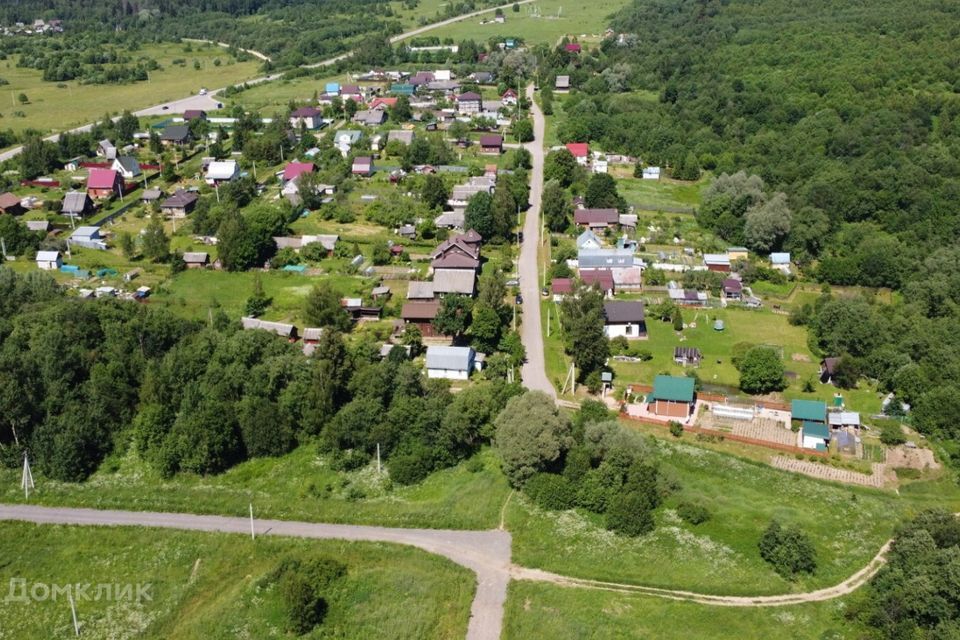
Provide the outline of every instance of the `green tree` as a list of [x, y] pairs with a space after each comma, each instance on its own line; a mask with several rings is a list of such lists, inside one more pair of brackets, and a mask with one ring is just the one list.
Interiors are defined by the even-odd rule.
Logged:
[[578, 164], [572, 153], [565, 148], [549, 153], [546, 157], [544, 164], [544, 176], [547, 181], [556, 180], [564, 188], [569, 187], [575, 179], [578, 171]]
[[55, 144], [42, 140], [39, 135], [28, 135], [23, 144], [19, 159], [21, 177], [30, 180], [49, 172], [56, 166], [58, 149]]
[[254, 274], [253, 287], [252, 293], [245, 303], [245, 312], [247, 316], [254, 317], [258, 317], [263, 314], [272, 302], [271, 298], [267, 296], [263, 288], [261, 276], [259, 272]]
[[744, 236], [748, 247], [759, 252], [767, 252], [779, 246], [790, 231], [790, 226], [792, 214], [787, 202], [785, 194], [778, 193], [764, 203], [753, 206], [746, 211], [744, 217]]
[[217, 231], [219, 258], [224, 268], [229, 271], [241, 271], [254, 266], [257, 262], [259, 255], [254, 236], [244, 216], [237, 211], [231, 208], [224, 213], [222, 220]]
[[129, 260], [133, 258], [136, 254], [136, 246], [132, 235], [128, 232], [121, 232], [118, 236], [118, 244], [125, 258]]
[[674, 331], [678, 332], [682, 331], [684, 327], [684, 323], [682, 315], [682, 310], [677, 305], [672, 308], [671, 320], [673, 327]]
[[585, 197], [585, 203], [588, 208], [612, 208], [623, 209], [625, 204], [618, 192], [615, 179], [611, 175], [604, 173], [594, 173], [588, 182]]
[[606, 513], [606, 523], [607, 529], [626, 536], [637, 537], [653, 531], [655, 525], [651, 509], [645, 497], [638, 492], [618, 493], [612, 499]]
[[485, 238], [490, 238], [494, 236], [497, 231], [493, 215], [493, 200], [489, 193], [481, 191], [473, 195], [468, 202], [465, 212], [465, 226], [469, 229], [474, 229]]
[[544, 185], [541, 208], [548, 228], [554, 232], [561, 232], [567, 229], [570, 223], [573, 212], [572, 203], [566, 191], [557, 180], [550, 180]]
[[813, 574], [817, 566], [815, 549], [808, 536], [796, 527], [784, 528], [774, 519], [763, 533], [759, 542], [759, 548], [761, 557], [770, 564], [775, 571], [784, 578], [791, 580], [796, 578], [797, 574], [802, 573]]
[[441, 175], [429, 174], [425, 177], [421, 191], [421, 197], [424, 203], [431, 209], [442, 209], [449, 197], [450, 193]]
[[563, 325], [566, 352], [571, 355], [576, 366], [581, 380], [603, 367], [609, 355], [609, 343], [604, 332], [605, 318], [603, 307], [603, 294], [595, 288], [578, 285], [574, 294], [565, 298], [561, 305], [561, 314]]
[[472, 310], [472, 317], [469, 332], [473, 346], [479, 351], [486, 353], [492, 353], [499, 343], [502, 329], [501, 319], [496, 310], [487, 304], [477, 303]]
[[124, 111], [120, 118], [116, 122], [114, 128], [117, 137], [117, 141], [121, 143], [132, 143], [134, 135], [139, 128], [139, 119], [128, 111]]
[[495, 423], [495, 441], [503, 460], [503, 470], [513, 487], [520, 487], [537, 472], [546, 470], [560, 462], [564, 454], [573, 444], [569, 419], [557, 409], [552, 399], [543, 392], [530, 391], [510, 399], [503, 411], [497, 416]]
[[445, 295], [442, 300], [436, 315], [432, 323], [433, 327], [439, 334], [456, 337], [462, 335], [469, 325], [472, 305], [472, 301], [469, 297], [461, 295]]
[[758, 346], [747, 351], [738, 367], [740, 372], [740, 387], [744, 392], [752, 394], [762, 394], [782, 390], [786, 385], [784, 374], [784, 366], [777, 352], [768, 347]]
[[507, 240], [511, 235], [512, 230], [517, 223], [518, 207], [513, 195], [509, 189], [503, 188], [495, 191], [491, 204], [491, 215], [493, 222], [493, 230], [492, 239]]
[[385, 240], [380, 240], [373, 243], [371, 247], [371, 261], [374, 265], [379, 266], [385, 265], [390, 263], [392, 256], [390, 248]]
[[142, 244], [144, 257], [155, 262], [159, 262], [166, 261], [169, 257], [169, 239], [164, 230], [163, 223], [160, 216], [154, 215], [151, 218], [142, 236]]
[[532, 122], [528, 119], [524, 119], [514, 123], [512, 127], [512, 132], [515, 139], [518, 143], [526, 143], [534, 140], [534, 130]]
[[855, 358], [845, 354], [838, 360], [832, 378], [833, 383], [838, 387], [844, 389], [852, 389], [856, 387], [859, 378], [861, 374], [861, 369], [859, 364]]
[[346, 310], [342, 307], [339, 294], [326, 282], [319, 282], [312, 288], [305, 301], [304, 316], [307, 323], [312, 327], [329, 328], [344, 332], [352, 329], [352, 323], [349, 315]]

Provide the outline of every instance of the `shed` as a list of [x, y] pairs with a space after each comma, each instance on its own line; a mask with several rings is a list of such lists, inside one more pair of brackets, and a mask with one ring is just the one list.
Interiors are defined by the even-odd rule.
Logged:
[[820, 400], [791, 400], [791, 419], [797, 421], [826, 424], [826, 404]]
[[36, 263], [38, 268], [42, 270], [59, 270], [62, 265], [62, 258], [59, 251], [38, 251], [36, 255]]
[[658, 416], [685, 419], [689, 416], [695, 404], [695, 382], [694, 378], [662, 375], [657, 375], [654, 381], [653, 390], [647, 397], [650, 410]]
[[456, 380], [466, 380], [474, 370], [479, 369], [476, 357], [476, 352], [470, 347], [436, 346], [428, 346], [426, 353], [426, 365], [428, 378], [442, 378]]
[[815, 449], [819, 450], [825, 448], [831, 438], [830, 431], [826, 424], [816, 422], [804, 421], [801, 428], [803, 447], [809, 449]]

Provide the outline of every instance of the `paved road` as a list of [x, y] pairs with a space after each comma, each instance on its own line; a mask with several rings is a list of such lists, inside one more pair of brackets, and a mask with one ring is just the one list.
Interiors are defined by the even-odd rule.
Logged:
[[556, 390], [546, 374], [540, 303], [541, 299], [538, 252], [541, 221], [541, 201], [544, 179], [544, 153], [545, 119], [538, 105], [533, 102], [534, 88], [532, 84], [527, 87], [526, 93], [531, 102], [534, 125], [534, 141], [524, 145], [532, 157], [530, 196], [531, 207], [526, 214], [523, 231], [524, 241], [521, 248], [518, 267], [521, 293], [523, 297], [523, 316], [521, 330], [521, 338], [526, 350], [527, 359], [522, 368], [521, 375], [524, 386], [530, 389], [542, 391], [556, 399]]
[[[477, 587], [468, 627], [467, 640], [499, 640], [502, 629], [503, 610], [510, 574], [511, 537], [507, 531], [466, 531], [407, 529], [254, 519], [256, 535], [273, 535], [306, 538], [388, 542], [409, 545], [443, 556], [475, 572], [477, 576]], [[250, 534], [250, 519], [244, 518], [183, 514], [41, 507], [25, 505], [0, 505], [0, 520], [13, 520], [47, 524], [114, 526], [141, 526], [200, 531]]]
[[[148, 116], [181, 114], [187, 110], [216, 110], [216, 96], [226, 88], [213, 89], [205, 96], [193, 95], [148, 107], [134, 112], [138, 116]], [[499, 8], [503, 9], [513, 5], [512, 3], [477, 11], [416, 28], [389, 38], [392, 44], [444, 26], [492, 12]], [[353, 52], [348, 52], [325, 60], [303, 66], [307, 68], [318, 68], [332, 65], [347, 58]], [[21, 154], [22, 146], [17, 146], [0, 153], [0, 163]], [[253, 85], [278, 79], [283, 74], [273, 74], [249, 80], [240, 84]], [[84, 133], [91, 129], [92, 123], [68, 130], [69, 133]], [[56, 142], [59, 138], [59, 133], [45, 137], [45, 141]], [[520, 0], [517, 4], [527, 4], [536, 0]], [[248, 52], [259, 57], [264, 55], [254, 51]]]

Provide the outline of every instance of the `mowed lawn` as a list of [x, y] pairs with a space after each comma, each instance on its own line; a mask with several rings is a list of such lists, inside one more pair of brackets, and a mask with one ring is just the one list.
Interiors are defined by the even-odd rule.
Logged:
[[[385, 473], [378, 476], [374, 464], [349, 473], [332, 470], [327, 459], [318, 455], [314, 444], [307, 444], [280, 458], [262, 458], [244, 462], [219, 475], [204, 476], [182, 473], [166, 480], [131, 450], [121, 458], [111, 458], [85, 483], [63, 483], [43, 478], [35, 471], [37, 491], [30, 496], [29, 503], [137, 510], [200, 513], [243, 516], [252, 502], [257, 517], [294, 520], [383, 525], [388, 526], [466, 529], [488, 529], [496, 527], [509, 489], [499, 467], [499, 459], [489, 449], [477, 454], [482, 467], [469, 469], [467, 464], [436, 472], [420, 483], [411, 487], [391, 486]], [[23, 492], [19, 488], [19, 470], [0, 470], [0, 502], [23, 502]]]
[[[16, 56], [12, 56], [0, 70], [0, 76], [10, 83], [3, 87], [6, 101], [0, 100], [0, 126], [18, 131], [30, 128], [42, 131], [63, 131], [101, 119], [105, 113], [115, 114], [127, 109], [134, 110], [195, 94], [202, 87], [215, 89], [258, 76], [259, 61], [236, 62], [225, 49], [211, 45], [199, 45], [193, 42], [191, 52], [185, 52], [186, 44], [151, 44], [129, 54], [134, 59], [143, 56], [157, 60], [162, 69], [149, 73], [149, 81], [116, 85], [82, 85], [75, 81], [60, 83], [42, 81], [42, 71], [16, 67]], [[30, 101], [27, 105], [13, 104], [10, 99], [24, 92]], [[185, 66], [173, 65], [172, 61], [179, 58], [186, 61]], [[200, 70], [194, 69], [194, 59], [200, 63]], [[13, 112], [23, 112], [25, 117], [15, 117]], [[216, 58], [222, 60], [219, 67], [213, 65]]]
[[[504, 10], [506, 21], [502, 24], [491, 23], [480, 25], [481, 20], [489, 20], [493, 14], [462, 21], [431, 31], [427, 35], [442, 38], [452, 38], [456, 41], [467, 39], [484, 42], [491, 38], [520, 37], [529, 45], [541, 43], [553, 44], [566, 35], [597, 44], [608, 24], [607, 18], [627, 4], [626, 0], [597, 0], [593, 2], [573, 3], [556, 0], [542, 0], [528, 5], [520, 5], [520, 12], [514, 12], [509, 8]], [[539, 10], [539, 18], [533, 13], [535, 9]]]
[[668, 640], [789, 640], [808, 639], [839, 640], [860, 638], [856, 628], [843, 618], [844, 601], [838, 600], [784, 607], [749, 608], [709, 606], [644, 596], [558, 586], [526, 581], [515, 581], [509, 586], [503, 640], [619, 640], [629, 638]]
[[[647, 536], [636, 538], [618, 536], [604, 529], [603, 517], [580, 511], [544, 511], [518, 495], [509, 504], [506, 523], [513, 535], [515, 563], [584, 578], [729, 595], [756, 595], [804, 591], [837, 584], [867, 564], [891, 534], [896, 523], [913, 504], [889, 494], [832, 485], [691, 445], [657, 442], [658, 458], [663, 476], [678, 487], [655, 513], [657, 528]], [[790, 583], [776, 574], [760, 557], [757, 545], [762, 533], [774, 517], [785, 524], [798, 525], [810, 536], [816, 548], [818, 567], [815, 574]], [[683, 522], [676, 513], [677, 504], [686, 501], [704, 505], [713, 515], [708, 522], [695, 526]]]
[[[134, 637], [146, 639], [214, 639], [288, 637], [282, 600], [277, 584], [259, 583], [286, 558], [332, 557], [347, 565], [347, 574], [325, 593], [330, 608], [323, 626], [305, 637], [370, 638], [464, 638], [476, 580], [470, 572], [442, 558], [408, 547], [375, 543], [259, 537], [253, 542], [248, 536], [132, 528], [73, 527], [0, 522], [0, 574], [6, 591], [9, 579], [25, 579], [28, 589], [39, 583], [47, 585], [89, 584], [89, 597], [76, 602], [82, 637], [90, 640]], [[74, 637], [68, 601], [63, 594], [56, 600], [5, 603], [0, 609], [0, 633], [6, 638], [63, 638]], [[118, 598], [94, 600], [98, 585], [150, 585], [150, 600]]]

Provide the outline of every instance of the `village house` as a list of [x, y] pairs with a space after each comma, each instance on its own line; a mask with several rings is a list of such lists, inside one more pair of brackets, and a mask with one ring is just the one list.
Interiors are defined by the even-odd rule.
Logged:
[[188, 126], [184, 125], [170, 125], [164, 129], [160, 136], [161, 143], [165, 146], [185, 146], [192, 142], [193, 137]]
[[123, 187], [122, 179], [119, 173], [112, 169], [91, 168], [89, 174], [87, 185], [87, 195], [94, 199], [103, 199], [121, 195]]
[[585, 249], [578, 251], [578, 267], [580, 270], [625, 267], [630, 267], [634, 266], [634, 254], [633, 250], [624, 248], [611, 248], [589, 249]]
[[353, 161], [351, 170], [351, 174], [366, 177], [371, 176], [374, 172], [374, 166], [372, 157], [368, 156], [358, 156]]
[[412, 281], [408, 283], [407, 300], [417, 300], [421, 301], [428, 300], [433, 300], [435, 296], [432, 282], [426, 281]]
[[727, 250], [727, 255], [731, 263], [738, 260], [747, 260], [749, 256], [749, 252], [747, 248], [743, 247], [729, 247]]
[[491, 134], [481, 135], [479, 142], [481, 150], [481, 153], [489, 155], [499, 155], [502, 153], [503, 143], [503, 139], [501, 135]]
[[677, 346], [674, 350], [674, 354], [673, 358], [675, 363], [684, 367], [689, 366], [699, 367], [702, 360], [702, 354], [699, 348], [693, 347], [687, 347]]
[[614, 228], [619, 222], [619, 213], [617, 209], [612, 208], [596, 209], [584, 208], [575, 210], [574, 215], [574, 221], [577, 226], [585, 227], [596, 230], [599, 229]]
[[663, 375], [659, 375], [655, 378], [652, 392], [646, 398], [649, 411], [657, 416], [685, 420], [691, 415], [695, 406], [695, 382], [694, 378]]
[[12, 193], [8, 192], [0, 194], [0, 213], [11, 215], [19, 215], [25, 212], [26, 210], [22, 205], [19, 197]]
[[512, 88], [508, 88], [501, 96], [501, 100], [503, 104], [508, 105], [515, 106], [518, 101], [518, 96], [516, 91]]
[[791, 405], [791, 422], [799, 426], [801, 430], [803, 447], [822, 451], [826, 450], [830, 437], [830, 433], [827, 423], [827, 413], [825, 403], [821, 401], [807, 400], [792, 400]]
[[579, 276], [581, 281], [585, 286], [596, 288], [602, 292], [605, 297], [611, 298], [614, 296], [616, 288], [612, 270], [604, 268], [598, 268], [596, 269], [580, 269]]
[[568, 151], [573, 155], [579, 165], [586, 166], [590, 155], [588, 143], [567, 143], [565, 146]]
[[352, 121], [366, 126], [378, 126], [384, 124], [387, 119], [387, 115], [385, 111], [381, 110], [360, 110], [353, 116]]
[[94, 203], [86, 192], [71, 191], [65, 194], [61, 209], [61, 213], [66, 216], [78, 218], [84, 217], [93, 211], [94, 207]]
[[567, 75], [557, 75], [555, 81], [555, 91], [562, 93], [568, 92], [571, 86], [570, 83], [570, 77]]
[[187, 269], [201, 269], [207, 267], [210, 262], [208, 253], [204, 252], [185, 252], [183, 255], [183, 259]]
[[482, 104], [482, 99], [481, 95], [475, 92], [467, 92], [456, 96], [457, 111], [462, 114], [477, 114], [481, 112]]
[[790, 253], [785, 253], [782, 252], [778, 253], [770, 253], [770, 260], [771, 268], [777, 270], [786, 275], [790, 275], [791, 271], [791, 258]]
[[132, 180], [142, 175], [140, 164], [135, 157], [129, 156], [118, 156], [112, 163], [111, 168], [116, 171], [126, 180]]
[[291, 113], [289, 121], [291, 126], [294, 130], [298, 130], [302, 128], [312, 131], [323, 127], [322, 110], [312, 106], [304, 106], [298, 108]]
[[703, 259], [708, 271], [726, 273], [730, 272], [730, 258], [725, 254], [704, 254]]
[[586, 249], [602, 249], [603, 243], [593, 230], [588, 228], [579, 235], [576, 240], [576, 244], [578, 251]]
[[429, 346], [426, 351], [426, 365], [428, 378], [440, 378], [454, 380], [467, 380], [473, 371], [479, 371], [482, 367], [482, 361], [477, 353], [470, 347], [438, 346]]
[[102, 157], [111, 160], [115, 159], [117, 155], [117, 150], [115, 145], [108, 139], [104, 139], [99, 142], [97, 146], [96, 153], [98, 157]]
[[740, 280], [733, 278], [728, 278], [723, 281], [722, 287], [725, 297], [729, 300], [738, 300], [742, 299], [743, 286]]
[[298, 333], [296, 327], [292, 324], [264, 321], [256, 318], [248, 317], [241, 317], [241, 323], [244, 330], [264, 330], [285, 338], [290, 342], [295, 342], [298, 338]]
[[179, 189], [176, 192], [162, 202], [160, 206], [161, 212], [166, 217], [182, 219], [186, 217], [194, 209], [199, 198], [199, 196], [196, 192]]
[[832, 384], [833, 380], [832, 379], [836, 371], [837, 366], [840, 361], [840, 357], [827, 357], [822, 359], [819, 366], [819, 378], [822, 384]]
[[608, 338], [623, 337], [630, 339], [646, 338], [647, 334], [645, 319], [645, 311], [643, 302], [637, 301], [624, 301], [610, 300], [603, 303], [604, 314], [605, 318], [604, 333]]
[[551, 292], [553, 301], [558, 303], [562, 301], [568, 296], [573, 294], [574, 288], [574, 281], [570, 278], [553, 278], [551, 281]]
[[387, 135], [387, 143], [396, 141], [406, 146], [412, 144], [414, 137], [414, 130], [390, 130]]
[[315, 170], [315, 166], [313, 163], [305, 162], [289, 162], [284, 168], [282, 174], [282, 182], [285, 184], [298, 179], [304, 174], [309, 173], [313, 173]]
[[183, 116], [183, 120], [186, 122], [190, 122], [193, 120], [207, 120], [208, 115], [206, 111], [202, 110], [194, 109], [189, 109], [184, 111]]
[[141, 193], [141, 202], [144, 204], [150, 205], [159, 201], [163, 196], [163, 192], [158, 188], [146, 188]]
[[213, 186], [231, 182], [239, 177], [240, 172], [238, 163], [234, 160], [227, 160], [223, 161], [214, 161], [209, 163], [205, 175], [205, 180], [206, 184]]
[[434, 337], [440, 335], [435, 330], [432, 323], [436, 316], [439, 309], [440, 303], [437, 299], [428, 301], [414, 301], [405, 303], [401, 310], [401, 317], [405, 325], [417, 325], [423, 337]]
[[105, 241], [101, 238], [100, 228], [95, 226], [82, 226], [76, 228], [70, 236], [68, 246], [76, 245], [85, 248], [100, 250], [106, 250], [107, 247]]
[[51, 271], [52, 270], [59, 270], [63, 263], [62, 261], [62, 257], [59, 251], [38, 251], [36, 255], [36, 264], [39, 269]]

